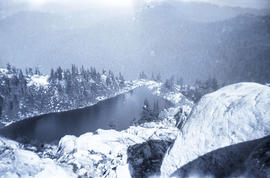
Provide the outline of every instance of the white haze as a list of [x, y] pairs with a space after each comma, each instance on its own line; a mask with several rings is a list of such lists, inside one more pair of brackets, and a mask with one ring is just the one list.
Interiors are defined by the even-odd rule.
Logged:
[[[207, 4], [202, 0], [194, 3], [186, 0], [62, 0], [0, 0], [0, 67], [4, 67], [8, 62], [20, 68], [39, 66], [43, 72], [49, 72], [50, 68], [59, 66], [68, 67], [74, 64], [87, 67], [94, 66], [100, 69], [111, 69], [115, 72], [121, 72], [130, 79], [136, 78], [142, 69], [149, 75], [160, 72], [163, 76], [167, 77], [173, 74], [181, 76], [188, 81], [193, 81], [197, 77], [206, 78], [217, 73], [223, 75], [218, 68], [207, 65], [220, 64], [220, 58], [232, 58], [223, 54], [235, 54], [231, 51], [218, 52], [214, 47], [218, 45], [222, 35], [217, 27], [224, 28], [231, 25], [221, 21], [230, 19], [242, 14], [259, 14], [263, 11], [253, 9], [261, 6], [267, 2], [263, 0], [248, 0], [244, 3], [239, 0], [225, 0], [221, 1], [213, 0], [207, 0]], [[234, 50], [230, 44], [227, 50]], [[204, 37], [201, 33], [207, 33], [208, 37]], [[247, 7], [251, 9], [244, 9], [238, 7]], [[219, 36], [213, 36], [212, 31]], [[222, 22], [216, 25], [215, 22]], [[214, 59], [214, 63], [209, 61]], [[213, 27], [210, 23], [214, 22]]]
[[[154, 2], [161, 1], [165, 1], [163, 0], [75, 0], [77, 1], [71, 0], [10, 0], [12, 4], [13, 3], [24, 3], [29, 5], [33, 7], [43, 6], [47, 4], [56, 4], [69, 5], [69, 6], [74, 8], [75, 7], [82, 6], [86, 7], [93, 6], [114, 6], [114, 7], [118, 6], [127, 7], [132, 6], [132, 4], [136, 1]], [[210, 3], [222, 6], [234, 6], [248, 8], [265, 8], [269, 5], [269, 1], [267, 0], [180, 0], [178, 1], [189, 2], [199, 2]]]

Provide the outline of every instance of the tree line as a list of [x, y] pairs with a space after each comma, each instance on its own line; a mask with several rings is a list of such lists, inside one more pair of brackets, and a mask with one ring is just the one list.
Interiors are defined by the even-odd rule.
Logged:
[[[93, 67], [87, 69], [83, 66], [79, 68], [73, 64], [70, 69], [64, 69], [60, 67], [51, 70], [50, 75], [48, 76], [43, 75], [38, 68], [27, 68], [25, 72], [7, 63], [6, 71], [1, 73], [0, 74], [0, 117], [2, 121], [12, 121], [21, 119], [27, 117], [37, 115], [43, 113], [55, 112], [83, 107], [97, 101], [97, 97], [101, 96], [105, 97], [115, 93], [125, 86], [125, 80], [122, 74], [120, 73], [116, 76], [111, 70], [99, 72]], [[39, 85], [30, 85], [33, 77], [39, 78], [40, 76], [47, 77], [47, 84]]]
[[224, 86], [224, 84], [220, 85], [215, 77], [210, 77], [206, 80], [201, 80], [197, 79], [192, 85], [185, 84], [183, 78], [181, 77], [177, 77], [173, 75], [163, 81], [161, 76], [159, 72], [156, 76], [153, 72], [149, 78], [146, 73], [143, 71], [139, 73], [139, 79], [148, 80], [152, 80], [158, 82], [162, 82], [162, 88], [163, 92], [180, 92], [189, 99], [195, 102], [198, 102], [202, 96], [208, 93], [213, 92], [220, 88]]

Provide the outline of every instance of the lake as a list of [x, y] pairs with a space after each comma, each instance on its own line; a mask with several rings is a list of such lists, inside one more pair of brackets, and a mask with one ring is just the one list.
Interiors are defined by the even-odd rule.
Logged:
[[144, 102], [147, 98], [151, 108], [153, 108], [154, 102], [158, 102], [159, 110], [170, 107], [172, 105], [170, 102], [152, 94], [146, 87], [141, 87], [131, 91], [106, 100], [101, 101], [94, 105], [85, 108], [56, 113], [52, 113], [34, 117], [19, 121], [0, 130], [0, 134], [14, 140], [23, 140], [27, 142], [34, 141], [48, 143], [59, 140], [62, 137], [66, 135], [73, 135], [78, 136], [87, 132], [93, 132], [98, 129], [110, 129], [123, 130], [128, 128], [132, 122], [137, 121], [141, 118]]

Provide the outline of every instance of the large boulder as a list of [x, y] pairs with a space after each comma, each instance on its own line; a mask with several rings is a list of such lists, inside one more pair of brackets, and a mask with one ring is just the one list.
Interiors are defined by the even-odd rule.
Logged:
[[35, 153], [31, 151], [23, 149], [23, 146], [17, 142], [13, 141], [0, 137], [0, 177], [6, 178], [13, 177], [11, 178], [22, 177], [34, 177], [38, 178], [55, 177], [77, 177], [69, 167], [64, 167], [57, 164], [57, 162], [51, 159], [47, 158], [41, 158]]
[[182, 134], [178, 137], [172, 147], [167, 151], [161, 167], [161, 173], [162, 177], [167, 177], [173, 174], [177, 170], [190, 162], [207, 153], [220, 148], [243, 142], [258, 139], [270, 135], [270, 89], [269, 87], [254, 83], [240, 83], [225, 87], [213, 93], [204, 96], [194, 108], [190, 116], [186, 122], [182, 130]]

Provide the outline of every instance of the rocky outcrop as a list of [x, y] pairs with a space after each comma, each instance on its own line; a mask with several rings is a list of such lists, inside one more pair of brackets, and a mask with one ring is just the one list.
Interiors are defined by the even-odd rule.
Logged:
[[0, 137], [0, 177], [7, 177], [5, 178], [12, 177], [34, 177], [38, 178], [53, 177], [75, 177], [76, 175], [72, 172], [71, 168], [61, 165], [61, 166], [55, 161], [51, 159], [47, 158], [40, 158], [37, 154], [32, 151], [26, 150], [21, 147], [23, 146], [16, 142]]
[[[187, 120], [182, 130], [182, 134], [177, 138], [174, 144], [167, 152], [161, 167], [161, 174], [163, 177], [167, 177], [173, 174], [177, 170], [181, 168], [190, 162], [214, 150], [243, 142], [255, 140], [270, 135], [270, 88], [259, 84], [251, 83], [240, 83], [225, 87], [213, 93], [204, 96], [194, 108], [191, 115]], [[227, 156], [233, 156], [233, 154], [225, 153], [223, 154]], [[214, 157], [214, 161], [218, 161], [219, 157]]]
[[166, 151], [172, 142], [160, 140], [150, 140], [140, 144], [138, 144], [130, 146], [127, 151], [128, 155], [128, 162], [132, 177], [135, 178], [147, 178], [153, 176], [159, 177], [160, 173], [160, 168], [162, 161], [163, 158], [166, 152]]
[[[4, 138], [0, 138], [0, 175], [4, 177], [21, 177], [25, 176], [36, 177], [50, 177], [54, 176], [59, 177], [105, 177], [109, 178], [124, 177], [124, 178], [133, 177], [137, 174], [146, 175], [158, 172], [164, 155], [171, 142], [180, 134], [180, 130], [173, 126], [165, 125], [158, 123], [150, 122], [152, 123], [145, 123], [144, 126], [133, 126], [126, 130], [120, 132], [113, 130], [98, 130], [93, 133], [87, 133], [78, 137], [67, 135], [61, 139], [58, 146], [43, 145], [39, 148], [31, 145], [23, 145], [17, 142], [9, 140]], [[145, 168], [151, 166], [150, 169]], [[142, 169], [137, 169], [142, 166]], [[142, 162], [136, 160], [143, 160]]]
[[[71, 165], [75, 173], [80, 176], [93, 177], [130, 177], [134, 176], [134, 168], [142, 163], [134, 160], [135, 156], [137, 160], [150, 160], [152, 161], [159, 160], [158, 166], [151, 170], [157, 170], [160, 166], [162, 158], [169, 144], [180, 134], [180, 131], [175, 127], [162, 126], [156, 123], [147, 123], [144, 127], [140, 126], [133, 126], [128, 129], [121, 132], [113, 130], [98, 130], [94, 133], [87, 133], [79, 137], [71, 136], [65, 136], [60, 140], [58, 150], [58, 162], [65, 165]], [[150, 149], [154, 147], [154, 150]]]

